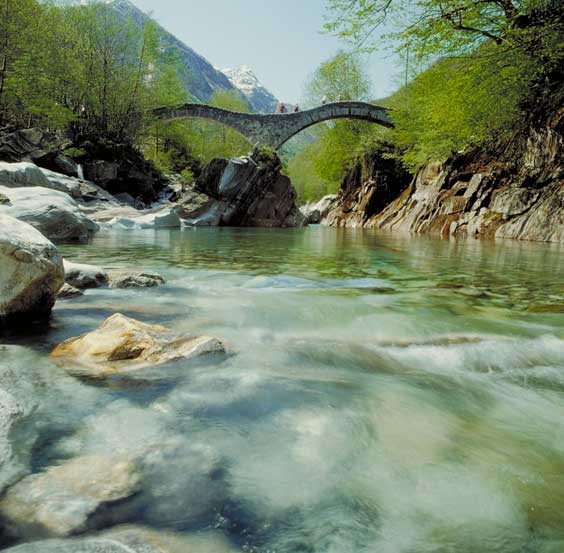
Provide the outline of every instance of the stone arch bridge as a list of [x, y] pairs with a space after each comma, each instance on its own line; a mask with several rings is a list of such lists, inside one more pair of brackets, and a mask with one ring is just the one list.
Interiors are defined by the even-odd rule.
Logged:
[[390, 128], [394, 127], [392, 121], [388, 114], [387, 108], [363, 102], [335, 102], [295, 113], [273, 114], [259, 114], [235, 112], [203, 104], [196, 104], [190, 103], [176, 107], [167, 107], [159, 108], [153, 111], [154, 115], [161, 120], [177, 120], [187, 118], [201, 118], [216, 121], [234, 129], [247, 138], [251, 144], [268, 146], [277, 149], [299, 132], [311, 126], [324, 121], [343, 118], [354, 119], [372, 122]]

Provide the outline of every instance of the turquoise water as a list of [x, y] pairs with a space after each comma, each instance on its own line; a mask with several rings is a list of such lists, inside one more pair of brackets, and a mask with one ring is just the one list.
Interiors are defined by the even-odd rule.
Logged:
[[[247, 552], [296, 553], [556, 552], [564, 549], [564, 250], [558, 246], [511, 242], [447, 241], [314, 227], [297, 230], [222, 229], [102, 232], [87, 246], [64, 246], [65, 257], [110, 268], [157, 271], [168, 280], [164, 287], [142, 290], [91, 289], [84, 297], [57, 302], [50, 328], [37, 329], [32, 337], [11, 336], [7, 341], [18, 346], [7, 361], [43, 384], [36, 416], [40, 438], [31, 463], [35, 472], [74, 455], [113, 453], [136, 457], [149, 448], [175, 446], [152, 474], [144, 495], [115, 509], [113, 522], [131, 522], [189, 533], [208, 528], [222, 529], [236, 548]], [[228, 355], [198, 363], [177, 363], [96, 384], [75, 379], [49, 360], [46, 353], [61, 340], [92, 329], [113, 312], [168, 326], [180, 332], [215, 335], [228, 345]]]

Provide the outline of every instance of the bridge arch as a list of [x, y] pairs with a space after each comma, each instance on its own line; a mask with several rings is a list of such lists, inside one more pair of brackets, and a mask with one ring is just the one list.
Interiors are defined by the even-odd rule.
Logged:
[[263, 145], [278, 149], [291, 138], [303, 130], [311, 126], [325, 121], [344, 118], [362, 120], [392, 128], [393, 124], [386, 108], [363, 102], [334, 102], [296, 113], [274, 114], [258, 114], [234, 112], [204, 104], [195, 104], [191, 103], [176, 107], [165, 107], [156, 109], [152, 113], [160, 120], [176, 120], [188, 118], [200, 118], [219, 122], [234, 129], [244, 136], [253, 144]]

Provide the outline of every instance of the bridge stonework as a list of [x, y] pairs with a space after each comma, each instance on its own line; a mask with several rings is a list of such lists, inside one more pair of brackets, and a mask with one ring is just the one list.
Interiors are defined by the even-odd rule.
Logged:
[[393, 124], [386, 108], [363, 102], [335, 102], [295, 113], [275, 114], [256, 114], [235, 112], [203, 104], [186, 104], [181, 106], [159, 108], [153, 111], [154, 116], [162, 120], [175, 120], [189, 118], [201, 118], [216, 121], [232, 128], [239, 132], [249, 140], [251, 144], [268, 146], [278, 150], [282, 145], [299, 132], [311, 126], [324, 121], [343, 118], [367, 121], [391, 128]]

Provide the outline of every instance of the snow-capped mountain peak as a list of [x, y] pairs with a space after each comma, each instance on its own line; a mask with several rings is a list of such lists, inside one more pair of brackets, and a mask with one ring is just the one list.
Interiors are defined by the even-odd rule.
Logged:
[[264, 87], [250, 67], [246, 65], [243, 65], [233, 68], [220, 69], [233, 85], [242, 92], [247, 99], [253, 111], [270, 113], [274, 111], [279, 101], [273, 94]]

